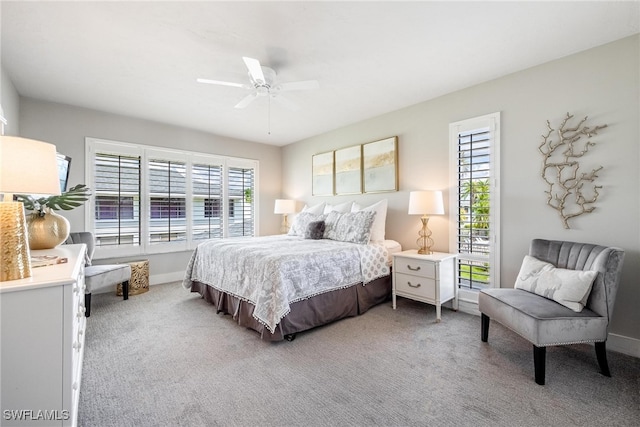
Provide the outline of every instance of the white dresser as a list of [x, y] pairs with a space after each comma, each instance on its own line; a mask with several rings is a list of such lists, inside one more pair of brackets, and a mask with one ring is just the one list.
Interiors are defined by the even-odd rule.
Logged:
[[392, 302], [393, 309], [396, 309], [396, 295], [436, 305], [436, 322], [441, 322], [441, 304], [453, 299], [453, 309], [458, 310], [457, 289], [455, 267], [456, 254], [452, 254], [435, 252], [429, 255], [418, 254], [416, 250], [409, 250], [393, 254], [393, 269]]
[[1, 413], [0, 426], [76, 426], [83, 356], [86, 319], [84, 315], [84, 265], [86, 245], [75, 245], [63, 245], [51, 250], [32, 251], [32, 255], [53, 255], [68, 259], [67, 263], [33, 268], [31, 278], [4, 282], [0, 282], [0, 333], [1, 341], [0, 354], [1, 382], [0, 399]]

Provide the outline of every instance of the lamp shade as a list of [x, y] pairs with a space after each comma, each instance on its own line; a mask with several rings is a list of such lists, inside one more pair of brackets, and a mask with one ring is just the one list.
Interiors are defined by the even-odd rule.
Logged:
[[60, 195], [60, 187], [57, 167], [56, 150], [55, 145], [39, 141], [24, 138], [9, 136], [0, 136], [0, 193], [15, 193], [35, 195]]
[[425, 191], [414, 191], [410, 192], [410, 196], [408, 214], [430, 215], [441, 214], [445, 214], [444, 209], [442, 191], [433, 191], [427, 190]]
[[295, 201], [287, 199], [276, 199], [275, 203], [274, 212], [276, 214], [286, 214], [295, 213]]
[[27, 278], [31, 276], [31, 265], [28, 241], [28, 231], [24, 213], [23, 203], [11, 200], [14, 193], [23, 193], [31, 195], [60, 195], [60, 187], [57, 168], [56, 149], [54, 145], [38, 141], [22, 138], [1, 135], [0, 140], [0, 193], [4, 194], [3, 200], [0, 204], [0, 242], [2, 249], [0, 256], [0, 281], [7, 281]]

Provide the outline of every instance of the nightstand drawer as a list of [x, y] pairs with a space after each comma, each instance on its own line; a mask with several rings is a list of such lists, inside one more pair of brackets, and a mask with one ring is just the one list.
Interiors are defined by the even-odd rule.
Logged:
[[395, 279], [396, 293], [403, 294], [409, 294], [420, 297], [435, 300], [436, 296], [436, 283], [434, 279], [400, 273], [396, 273]]
[[397, 273], [402, 273], [424, 277], [432, 278], [436, 279], [436, 265], [433, 261], [404, 257], [394, 257], [394, 268]]

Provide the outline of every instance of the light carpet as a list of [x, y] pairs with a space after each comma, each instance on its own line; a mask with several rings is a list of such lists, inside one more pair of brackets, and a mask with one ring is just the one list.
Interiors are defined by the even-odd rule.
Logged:
[[240, 327], [198, 296], [183, 289], [179, 283], [152, 286], [149, 292], [124, 300], [112, 294], [93, 295], [92, 314], [88, 321], [79, 409], [79, 425], [86, 427], [117, 426], [564, 426], [637, 426], [640, 422], [640, 359], [608, 351], [611, 379], [600, 374], [592, 345], [551, 347], [547, 351], [546, 386], [534, 383], [532, 344], [492, 321], [487, 344], [480, 341], [480, 317], [443, 309], [441, 323], [435, 323], [435, 307], [398, 297], [398, 309], [393, 310], [389, 301], [362, 315], [299, 334], [293, 342], [263, 343], [255, 332]]

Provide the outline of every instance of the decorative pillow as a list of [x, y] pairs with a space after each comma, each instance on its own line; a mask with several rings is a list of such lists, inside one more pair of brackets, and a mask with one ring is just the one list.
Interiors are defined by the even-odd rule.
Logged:
[[332, 211], [327, 216], [325, 222], [325, 229], [324, 238], [340, 241], [362, 244], [368, 244], [370, 240], [372, 225], [377, 212], [371, 211], [361, 211], [357, 212], [343, 213]]
[[305, 239], [313, 239], [318, 240], [323, 238], [325, 229], [325, 221], [313, 221], [308, 224], [307, 229], [304, 236]]
[[314, 221], [319, 221], [324, 219], [324, 215], [320, 215], [312, 213], [307, 211], [304, 211], [297, 214], [294, 220], [292, 225], [289, 230], [288, 235], [295, 236], [299, 236], [304, 237], [309, 224]]
[[322, 203], [310, 207], [305, 204], [305, 205], [302, 210], [302, 212], [307, 212], [312, 213], [318, 215], [320, 215], [324, 213], [324, 211], [326, 203], [322, 202]]
[[551, 264], [526, 255], [524, 259], [514, 287], [551, 299], [567, 307], [576, 312], [582, 311], [587, 300], [598, 271], [573, 270], [557, 268]]
[[370, 241], [380, 243], [385, 240], [385, 236], [386, 218], [388, 201], [385, 199], [364, 208], [360, 208], [358, 204], [354, 203], [352, 207], [352, 212], [361, 211], [372, 211], [376, 212], [374, 222], [372, 226]]
[[348, 202], [345, 202], [337, 205], [333, 205], [327, 204], [326, 205], [324, 209], [324, 214], [327, 214], [332, 211], [335, 211], [343, 213], [347, 213], [352, 211], [352, 207], [354, 203], [352, 201]]

